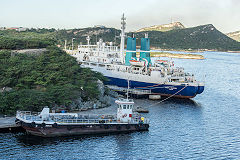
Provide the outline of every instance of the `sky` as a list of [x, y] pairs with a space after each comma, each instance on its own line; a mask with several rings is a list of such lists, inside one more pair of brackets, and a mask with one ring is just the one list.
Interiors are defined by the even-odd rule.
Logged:
[[0, 0], [0, 27], [11, 27], [44, 28], [56, 28], [63, 29], [91, 27], [95, 25], [103, 25], [108, 27], [112, 27], [120, 29], [120, 19], [123, 12], [127, 18], [127, 31], [134, 31], [144, 27], [155, 25], [167, 24], [171, 22], [171, 20], [181, 22], [186, 27], [192, 27], [207, 24], [212, 24], [219, 30], [225, 33], [229, 32], [238, 31], [240, 30], [240, 0]]

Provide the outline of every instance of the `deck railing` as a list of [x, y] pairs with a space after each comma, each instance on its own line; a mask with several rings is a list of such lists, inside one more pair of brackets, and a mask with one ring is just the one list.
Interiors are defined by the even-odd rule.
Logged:
[[[25, 120], [35, 122], [39, 121], [41, 123], [45, 121], [45, 122], [62, 123], [76, 124], [83, 123], [96, 123], [101, 124], [108, 123], [106, 124], [113, 123], [121, 123], [121, 122], [117, 120], [116, 115], [105, 115], [105, 117], [103, 117], [103, 115], [81, 115], [81, 117], [65, 116], [57, 115], [59, 116], [50, 115], [46, 118], [48, 119], [44, 119], [38, 114], [34, 114], [33, 116], [32, 112], [28, 111], [18, 111], [16, 117], [17, 118], [21, 120]], [[142, 121], [140, 116], [137, 114], [133, 114], [132, 120], [128, 122], [129, 124], [144, 123], [149, 123], [149, 120], [145, 118], [144, 117], [144, 121]], [[90, 117], [98, 116], [95, 118], [90, 118]]]

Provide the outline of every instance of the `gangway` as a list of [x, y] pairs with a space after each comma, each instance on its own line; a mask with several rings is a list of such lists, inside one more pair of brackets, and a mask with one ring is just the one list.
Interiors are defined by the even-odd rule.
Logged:
[[135, 89], [135, 88], [133, 89], [115, 86], [111, 85], [107, 85], [108, 88], [114, 91], [119, 92], [127, 92], [127, 89], [130, 94], [139, 95], [149, 95], [153, 94], [150, 89], [143, 90], [141, 89]]

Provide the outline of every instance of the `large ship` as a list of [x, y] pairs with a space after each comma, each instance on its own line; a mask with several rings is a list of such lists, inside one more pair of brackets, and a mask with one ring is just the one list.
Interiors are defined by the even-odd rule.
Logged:
[[[184, 68], [180, 67], [175, 67], [173, 61], [155, 60], [157, 61], [152, 62], [150, 54], [150, 41], [147, 34], [141, 40], [140, 56], [137, 57], [136, 43], [136, 39], [134, 35], [130, 37], [126, 37], [125, 31], [126, 25], [126, 19], [123, 14], [121, 21], [121, 32], [120, 36], [121, 38], [120, 49], [116, 46], [114, 46], [112, 42], [106, 43], [105, 44], [101, 38], [95, 45], [90, 45], [90, 38], [91, 37], [87, 36], [87, 45], [79, 45], [76, 53], [72, 54], [77, 60], [82, 67], [86, 67], [90, 68], [95, 71], [100, 72], [110, 80], [105, 83], [111, 88], [128, 88], [128, 79], [130, 82], [130, 90], [138, 91], [141, 93], [145, 93], [151, 95], [156, 95], [176, 97], [183, 98], [192, 98], [199, 94], [203, 93], [204, 87], [204, 83], [200, 82], [195, 79], [194, 75], [184, 72]], [[127, 38], [127, 46], [126, 50], [124, 49], [125, 45], [125, 38]]]

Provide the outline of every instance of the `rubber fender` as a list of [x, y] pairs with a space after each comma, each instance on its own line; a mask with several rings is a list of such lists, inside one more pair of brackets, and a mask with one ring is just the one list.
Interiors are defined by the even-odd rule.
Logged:
[[121, 126], [119, 125], [116, 126], [117, 130], [121, 130]]
[[57, 122], [56, 124], [55, 122], [52, 126], [53, 128], [57, 128], [58, 126]]
[[105, 125], [104, 127], [105, 129], [109, 129], [109, 125]]
[[42, 127], [44, 128], [46, 125], [45, 123], [42, 123], [41, 126]]
[[36, 123], [34, 122], [32, 122], [31, 125], [31, 127], [36, 127]]

